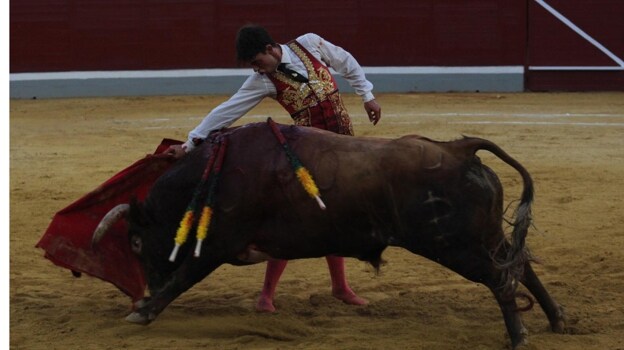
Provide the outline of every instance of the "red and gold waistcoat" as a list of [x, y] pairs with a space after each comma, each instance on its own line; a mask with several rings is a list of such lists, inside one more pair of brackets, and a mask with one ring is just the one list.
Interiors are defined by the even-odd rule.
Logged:
[[317, 59], [297, 41], [293, 40], [287, 46], [301, 59], [305, 66], [308, 74], [308, 83], [297, 82], [280, 71], [266, 75], [275, 85], [277, 92], [276, 100], [284, 107], [294, 120], [295, 125], [315, 127], [346, 135], [353, 135], [352, 124], [338, 90], [336, 82], [327, 67]]

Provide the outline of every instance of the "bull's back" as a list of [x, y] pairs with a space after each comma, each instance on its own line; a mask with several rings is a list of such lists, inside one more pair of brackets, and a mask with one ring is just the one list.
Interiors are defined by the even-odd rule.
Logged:
[[[356, 205], [360, 202], [370, 206], [374, 199], [387, 194], [388, 188], [393, 187], [398, 192], [437, 184], [441, 186], [456, 177], [466, 161], [470, 161], [466, 155], [456, 151], [455, 142], [437, 142], [417, 136], [409, 136], [398, 139], [347, 136], [307, 127], [282, 126], [281, 131], [294, 154], [302, 166], [309, 170], [324, 199], [338, 209]], [[279, 207], [285, 203], [289, 206], [307, 205], [309, 199], [295, 174], [292, 160], [265, 122], [246, 126], [229, 135], [228, 152], [221, 181], [228, 198], [223, 198], [229, 207], [246, 202], [263, 202]]]

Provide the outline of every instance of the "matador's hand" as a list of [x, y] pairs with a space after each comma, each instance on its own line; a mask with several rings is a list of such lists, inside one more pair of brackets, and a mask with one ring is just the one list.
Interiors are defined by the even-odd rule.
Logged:
[[164, 152], [167, 154], [173, 156], [173, 158], [178, 159], [179, 159], [186, 155], [186, 152], [182, 145], [172, 145]]
[[364, 107], [369, 117], [369, 120], [374, 124], [372, 125], [376, 125], [381, 118], [381, 108], [375, 99], [369, 101], [364, 103]]

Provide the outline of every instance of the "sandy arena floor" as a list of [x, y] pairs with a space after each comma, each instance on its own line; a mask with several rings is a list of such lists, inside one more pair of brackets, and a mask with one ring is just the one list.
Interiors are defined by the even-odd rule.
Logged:
[[[153, 151], [162, 138], [182, 139], [224, 96], [108, 98], [41, 100], [15, 100], [10, 102], [10, 344], [12, 349], [385, 349], [507, 349], [509, 345], [501, 314], [491, 292], [429, 261], [399, 249], [390, 248], [383, 254], [387, 262], [378, 276], [364, 262], [346, 259], [350, 284], [370, 305], [360, 307], [348, 306], [331, 297], [327, 267], [323, 258], [290, 262], [278, 288], [277, 314], [257, 314], [253, 307], [262, 285], [265, 264], [243, 267], [224, 266], [176, 300], [149, 327], [125, 323], [131, 300], [109, 283], [87, 276], [78, 279], [43, 258], [43, 251], [34, 248], [56, 211], [60, 210], [136, 160]], [[534, 213], [537, 229], [529, 234], [528, 245], [543, 262], [535, 268], [549, 291], [567, 310], [569, 334], [553, 334], [539, 305], [522, 316], [529, 331], [529, 349], [624, 349], [624, 93], [458, 94], [378, 94], [384, 115], [377, 127], [370, 126], [358, 98], [347, 95], [346, 102], [354, 121], [356, 134], [389, 137], [415, 133], [444, 141], [466, 135], [485, 137], [499, 144], [530, 171], [537, 187]], [[506, 188], [507, 201], [518, 196], [519, 175], [484, 151], [481, 158], [498, 172]], [[238, 123], [260, 122], [270, 115], [280, 122], [290, 122], [276, 102], [266, 100]]]

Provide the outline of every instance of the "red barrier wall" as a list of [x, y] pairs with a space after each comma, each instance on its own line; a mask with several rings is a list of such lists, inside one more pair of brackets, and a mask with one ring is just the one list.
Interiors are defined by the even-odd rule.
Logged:
[[277, 41], [284, 42], [307, 32], [315, 32], [329, 40], [348, 49], [366, 66], [414, 66], [523, 65], [524, 47], [514, 44], [525, 40], [525, 6], [523, 1], [474, 0], [468, 3], [463, 0], [393, 1], [386, 5], [376, 1], [287, 1], [248, 0], [244, 1], [136, 0], [88, 0], [81, 1], [59, 0], [15, 0], [11, 2], [10, 72], [166, 69], [235, 67], [234, 41], [236, 30], [245, 23], [252, 22], [266, 26]]
[[624, 90], [624, 17], [624, 1], [613, 0], [574, 1], [566, 0], [549, 0], [545, 2], [529, 1], [529, 17], [527, 69], [525, 88], [531, 90]]
[[[10, 5], [10, 73], [31, 72], [130, 70], [213, 68], [235, 67], [234, 40], [236, 30], [245, 23], [252, 22], [266, 26], [277, 41], [284, 42], [307, 32], [314, 32], [351, 51], [363, 66], [526, 66], [526, 88], [531, 90], [600, 89], [624, 90], [624, 69], [617, 69], [618, 64], [547, 11], [536, 0], [398, 0], [389, 2], [363, 1], [205, 0], [11, 0]], [[619, 57], [624, 57], [624, 0], [545, 0], [552, 6]], [[570, 66], [611, 66], [617, 68], [609, 71], [575, 70], [539, 70], [531, 67]]]

